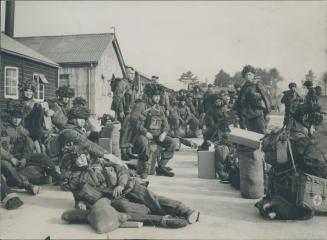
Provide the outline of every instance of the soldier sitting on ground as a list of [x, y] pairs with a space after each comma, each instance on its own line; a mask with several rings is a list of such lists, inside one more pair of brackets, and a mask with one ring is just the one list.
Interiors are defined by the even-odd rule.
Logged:
[[[130, 177], [126, 168], [115, 164], [101, 161], [102, 165], [100, 168], [91, 168], [89, 164], [90, 158], [87, 150], [74, 145], [66, 149], [66, 153], [70, 159], [72, 172], [69, 178], [69, 186], [74, 196], [76, 208], [83, 210], [90, 209], [100, 198], [107, 198], [111, 200], [111, 205], [118, 211], [126, 213], [132, 216], [140, 216], [137, 220], [147, 222], [153, 221], [155, 225], [166, 227], [179, 227], [194, 223], [199, 220], [199, 211], [190, 208], [186, 206], [181, 202], [160, 196], [151, 191], [136, 178]], [[154, 214], [159, 216], [156, 219], [148, 214]]]
[[229, 126], [232, 122], [231, 117], [230, 119], [230, 114], [228, 114], [227, 104], [224, 99], [220, 94], [214, 94], [211, 98], [213, 102], [212, 104], [211, 111], [207, 111], [204, 121], [204, 125], [202, 130], [203, 134], [204, 141], [198, 149], [201, 151], [208, 150], [211, 143], [217, 141], [219, 142], [224, 134], [230, 132]]
[[186, 100], [185, 98], [181, 98], [179, 102], [179, 105], [177, 109], [178, 113], [180, 117], [179, 126], [184, 134], [183, 135], [178, 137], [197, 137], [198, 134], [199, 136], [198, 130], [199, 126], [199, 122], [190, 110], [190, 109], [186, 104]]
[[57, 98], [48, 100], [49, 104], [49, 108], [54, 111], [54, 115], [52, 117], [52, 122], [55, 126], [57, 128], [60, 130], [64, 128], [64, 127], [67, 123], [67, 114], [69, 110], [70, 106], [69, 107], [70, 99], [75, 96], [75, 91], [74, 89], [69, 87], [70, 86], [61, 86], [56, 90], [56, 94]]
[[[309, 137], [307, 128], [305, 126], [305, 119], [307, 114], [311, 114], [311, 109], [304, 109], [305, 104], [299, 104], [290, 116], [294, 121], [290, 128], [277, 129], [264, 137], [262, 144], [262, 148], [265, 154], [265, 161], [272, 166], [269, 178], [268, 190], [266, 196], [255, 205], [263, 217], [270, 219], [295, 220], [304, 220], [312, 218], [315, 212], [309, 202], [303, 204], [299, 201], [301, 177], [302, 174], [308, 174], [322, 179], [323, 180], [327, 179], [326, 139], [327, 133], [327, 127], [322, 118], [316, 118], [315, 124], [317, 128], [312, 137]], [[307, 194], [312, 194], [307, 201], [316, 200], [313, 205], [317, 207], [324, 201], [323, 197], [319, 203], [320, 194], [324, 195], [323, 188], [311, 186], [316, 182], [312, 181]], [[315, 191], [322, 189], [320, 193]]]
[[140, 120], [136, 127], [138, 135], [134, 144], [134, 152], [138, 154], [140, 160], [138, 168], [138, 174], [140, 174], [142, 178], [146, 178], [148, 173], [149, 165], [149, 158], [150, 148], [149, 144], [151, 140], [152, 141], [157, 144], [164, 149], [161, 155], [161, 159], [158, 163], [158, 167], [156, 169], [157, 175], [174, 176], [174, 173], [168, 170], [166, 166], [168, 162], [173, 156], [175, 151], [176, 145], [175, 141], [171, 137], [167, 136], [169, 130], [169, 126], [163, 108], [159, 105], [160, 97], [160, 91], [156, 89], [153, 89], [151, 94], [152, 96], [152, 105], [144, 113], [144, 118]]

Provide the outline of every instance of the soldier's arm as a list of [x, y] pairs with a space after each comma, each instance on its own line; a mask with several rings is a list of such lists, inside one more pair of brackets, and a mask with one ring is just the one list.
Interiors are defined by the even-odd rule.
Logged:
[[0, 158], [1, 160], [5, 160], [10, 161], [13, 157], [11, 154], [0, 145]]
[[129, 177], [129, 173], [128, 169], [125, 169], [127, 168], [121, 166], [115, 165], [115, 169], [117, 174], [117, 185], [123, 187], [124, 189], [128, 181]]
[[163, 132], [168, 133], [169, 129], [169, 125], [166, 117], [164, 113], [165, 112], [161, 112], [162, 123], [161, 124], [161, 132]]
[[78, 144], [87, 149], [91, 155], [93, 155], [97, 157], [103, 157], [107, 152], [106, 150], [97, 144], [93, 142], [88, 139], [83, 135], [74, 130], [68, 129], [64, 130], [63, 130], [60, 137], [61, 139], [64, 138], [64, 141], [67, 142], [73, 142]]

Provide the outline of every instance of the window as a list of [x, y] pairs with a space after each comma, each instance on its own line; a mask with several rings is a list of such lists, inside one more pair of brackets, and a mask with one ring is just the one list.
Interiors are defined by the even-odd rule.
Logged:
[[45, 93], [45, 88], [44, 84], [48, 82], [46, 78], [43, 74], [39, 74], [35, 73], [33, 75], [33, 80], [35, 81], [36, 85], [36, 91], [34, 97], [35, 100], [40, 101], [44, 101]]
[[59, 86], [64, 86], [68, 85], [67, 86], [69, 85], [70, 75], [71, 74], [66, 74], [66, 73], [64, 74], [60, 74], [59, 77]]
[[16, 67], [12, 67], [6, 66], [5, 69], [4, 73], [5, 75], [4, 87], [5, 91], [5, 98], [7, 98], [18, 99], [18, 83], [19, 79], [18, 78], [18, 68]]

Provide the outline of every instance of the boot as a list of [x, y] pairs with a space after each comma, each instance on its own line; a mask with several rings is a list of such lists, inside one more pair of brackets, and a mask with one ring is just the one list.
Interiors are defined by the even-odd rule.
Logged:
[[209, 142], [205, 141], [198, 147], [197, 151], [208, 151], [211, 144]]
[[199, 221], [200, 212], [197, 210], [190, 210], [188, 211], [187, 211], [186, 215], [186, 219], [189, 224], [192, 224]]
[[156, 172], [158, 176], [164, 176], [173, 177], [175, 174], [172, 172], [167, 170], [165, 167], [159, 166], [160, 167], [156, 167]]
[[6, 209], [11, 210], [16, 209], [23, 205], [24, 204], [20, 198], [19, 198], [17, 194], [13, 193], [11, 193], [7, 195], [3, 200], [4, 205]]
[[139, 174], [142, 179], [146, 179], [148, 176], [149, 170], [149, 166], [148, 161], [139, 160], [137, 164], [137, 174]]
[[28, 184], [25, 188], [27, 191], [33, 195], [37, 195], [39, 193], [40, 189], [40, 187], [36, 185]]
[[186, 220], [182, 218], [178, 218], [170, 216], [171, 215], [165, 215], [167, 216], [163, 216], [159, 224], [160, 227], [173, 228], [181, 228], [187, 226], [187, 222]]
[[169, 171], [172, 171], [172, 168], [168, 166], [165, 166], [164, 168]]
[[121, 158], [123, 161], [127, 161], [131, 160], [128, 153], [126, 148], [121, 148]]

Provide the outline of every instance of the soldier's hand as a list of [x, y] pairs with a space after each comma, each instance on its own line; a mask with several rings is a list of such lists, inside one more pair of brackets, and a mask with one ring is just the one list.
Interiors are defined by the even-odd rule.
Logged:
[[125, 115], [124, 112], [120, 112], [119, 115], [120, 118], [123, 119], [124, 119]]
[[19, 160], [14, 157], [13, 156], [10, 160], [10, 161], [12, 164], [12, 165], [16, 167], [18, 165], [19, 161]]
[[163, 132], [159, 137], [159, 141], [162, 142], [165, 140], [166, 136], [166, 132]]
[[147, 137], [145, 138], [149, 138], [147, 139], [151, 140], [153, 139], [153, 135], [149, 132], [147, 132], [145, 136]]
[[113, 194], [113, 198], [117, 198], [118, 197], [122, 194], [124, 187], [120, 186], [118, 186], [114, 189]]
[[80, 201], [79, 201], [76, 206], [77, 209], [82, 210], [87, 210], [87, 207], [85, 203]]
[[25, 167], [27, 162], [25, 158], [24, 158], [20, 160], [19, 163], [19, 167], [24, 168]]

